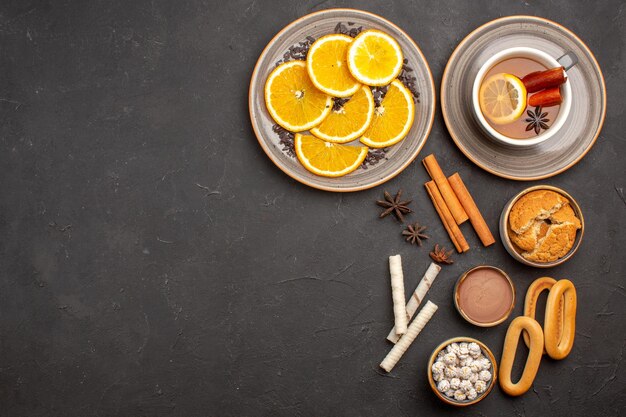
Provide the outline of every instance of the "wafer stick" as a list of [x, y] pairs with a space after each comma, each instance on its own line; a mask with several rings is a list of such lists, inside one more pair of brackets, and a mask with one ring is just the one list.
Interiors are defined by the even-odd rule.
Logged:
[[491, 232], [475, 202], [458, 173], [451, 175], [448, 179], [450, 185], [467, 214], [468, 214], [470, 222], [484, 246], [489, 246], [496, 242]]
[[423, 161], [423, 163], [428, 173], [436, 184], [443, 198], [455, 221], [459, 225], [468, 220], [468, 216], [448, 182], [448, 180], [437, 162], [435, 156], [432, 154], [426, 157]]
[[408, 320], [405, 305], [405, 300], [404, 281], [401, 260], [401, 255], [389, 256], [389, 265], [390, 271], [393, 306], [395, 328], [399, 335], [406, 334]]
[[[431, 263], [406, 305], [407, 320], [410, 321], [430, 288], [441, 269], [441, 267], [435, 263]], [[386, 339], [393, 343], [397, 343], [400, 337], [396, 333], [395, 326], [390, 332]]]
[[379, 366], [387, 372], [391, 371], [401, 358], [408, 348], [426, 325], [438, 308], [436, 304], [433, 303], [429, 300], [411, 323], [407, 331], [393, 347], [381, 363]]
[[438, 189], [434, 181], [428, 181], [425, 185], [429, 195], [434, 204], [435, 208], [441, 219], [450, 237], [453, 244], [458, 252], [465, 252], [469, 250], [469, 246], [461, 231], [455, 222]]

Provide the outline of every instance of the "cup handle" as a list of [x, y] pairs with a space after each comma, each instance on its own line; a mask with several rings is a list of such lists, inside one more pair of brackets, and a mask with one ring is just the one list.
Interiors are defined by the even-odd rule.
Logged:
[[557, 59], [558, 62], [564, 67], [565, 71], [567, 71], [578, 63], [578, 59], [577, 57], [573, 52], [569, 51]]

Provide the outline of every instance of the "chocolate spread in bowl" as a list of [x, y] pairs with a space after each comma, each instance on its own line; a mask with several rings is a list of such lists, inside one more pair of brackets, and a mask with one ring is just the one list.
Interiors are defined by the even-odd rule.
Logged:
[[514, 294], [509, 280], [502, 272], [497, 269], [489, 267], [480, 267], [469, 271], [465, 277], [459, 282], [455, 295], [458, 308], [471, 320], [478, 323], [486, 325], [497, 322], [508, 315], [512, 307]]

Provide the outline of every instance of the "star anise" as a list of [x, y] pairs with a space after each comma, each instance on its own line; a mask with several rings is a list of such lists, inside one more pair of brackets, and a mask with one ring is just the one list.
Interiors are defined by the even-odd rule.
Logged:
[[403, 190], [401, 188], [397, 193], [395, 197], [391, 197], [391, 196], [386, 190], [384, 193], [385, 200], [377, 200], [376, 204], [386, 209], [378, 216], [382, 218], [392, 213], [394, 214], [399, 221], [404, 222], [404, 218], [403, 214], [407, 214], [413, 211], [407, 206], [412, 202], [412, 200], [400, 201]]
[[549, 127], [546, 123], [550, 121], [546, 117], [548, 114], [548, 112], [542, 112], [542, 106], [536, 107], [534, 112], [527, 110], [527, 115], [530, 117], [525, 119], [528, 124], [525, 130], [527, 131], [534, 130], [536, 134], [540, 133], [541, 129], [547, 130]]
[[453, 250], [448, 251], [448, 253], [444, 247], [440, 248], [439, 244], [436, 244], [432, 252], [430, 252], [430, 256], [435, 262], [447, 264], [452, 264], [454, 261], [451, 257]]
[[407, 229], [402, 231], [402, 235], [406, 237], [406, 241], [412, 244], [417, 244], [422, 247], [422, 240], [430, 238], [429, 236], [421, 232], [427, 229], [425, 226], [421, 226], [418, 222], [412, 225], [410, 223], [407, 227]]

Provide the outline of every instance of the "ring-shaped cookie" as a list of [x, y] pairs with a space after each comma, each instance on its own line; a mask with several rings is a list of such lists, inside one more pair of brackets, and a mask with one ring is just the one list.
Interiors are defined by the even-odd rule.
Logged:
[[[547, 353], [552, 359], [559, 360], [565, 358], [570, 352], [573, 346], [575, 335], [575, 328], [577, 301], [577, 297], [575, 288], [572, 282], [566, 279], [558, 280], [553, 286], [548, 295], [544, 327], [545, 341], [545, 348]], [[558, 317], [562, 316], [562, 322]], [[563, 302], [561, 307], [561, 301], [563, 297]]]
[[[544, 337], [542, 329], [537, 321], [529, 317], [519, 316], [512, 321], [507, 331], [504, 343], [499, 372], [499, 377], [500, 385], [504, 392], [512, 396], [518, 396], [523, 394], [529, 390], [533, 383], [541, 361], [544, 342]], [[522, 331], [528, 332], [530, 340], [529, 352], [522, 375], [517, 383], [513, 383], [511, 379], [512, 368], [515, 358], [518, 342]]]
[[[535, 280], [529, 287], [526, 294], [524, 306], [524, 311], [523, 315], [531, 318], [536, 319], [536, 309], [537, 301], [542, 292], [546, 290], [550, 290], [557, 281], [550, 277], [542, 277]], [[556, 337], [560, 338], [560, 332], [561, 332], [563, 316], [562, 311], [562, 303], [558, 303], [560, 307], [559, 312], [558, 319], [561, 326], [557, 326], [558, 333]], [[530, 340], [527, 333], [523, 332], [524, 342], [528, 348]], [[543, 352], [545, 355], [546, 351], [544, 346]], [[544, 316], [544, 322], [545, 320], [545, 314]], [[545, 333], [544, 338], [545, 340]]]

